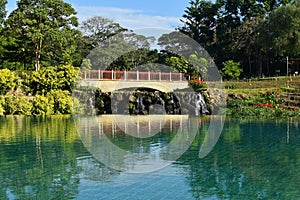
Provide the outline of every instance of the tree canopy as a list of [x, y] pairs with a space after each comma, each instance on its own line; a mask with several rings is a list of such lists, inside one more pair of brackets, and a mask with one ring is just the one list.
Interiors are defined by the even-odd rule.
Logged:
[[195, 0], [191, 0], [189, 5], [186, 9], [182, 19], [183, 25], [177, 29], [190, 36], [202, 45], [210, 54], [214, 59], [219, 67], [224, 61], [233, 60], [239, 61], [247, 73], [253, 76], [252, 68], [255, 67], [257, 76], [261, 76], [264, 71], [266, 73], [266, 66], [277, 65], [276, 61], [286, 56], [296, 57], [299, 56], [299, 21], [300, 17], [299, 5], [299, 1], [283, 0], [269, 1], [271, 0], [256, 0], [252, 1], [236, 0], [219, 0], [215, 1]]
[[5, 23], [5, 28], [8, 35], [12, 35], [15, 41], [14, 45], [16, 48], [12, 51], [18, 55], [15, 61], [21, 61], [17, 59], [26, 57], [26, 61], [30, 64], [33, 63], [36, 70], [40, 69], [41, 65], [54, 65], [71, 63], [72, 59], [72, 54], [75, 50], [76, 39], [80, 38], [80, 32], [74, 28], [78, 26], [75, 9], [68, 3], [66, 3], [61, 0], [20, 0], [17, 4], [17, 9], [11, 13]]

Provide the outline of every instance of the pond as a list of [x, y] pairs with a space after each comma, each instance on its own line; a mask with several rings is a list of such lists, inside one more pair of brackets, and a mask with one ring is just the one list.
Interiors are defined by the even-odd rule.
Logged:
[[[300, 127], [298, 121], [283, 122], [279, 121], [246, 120], [226, 119], [221, 135], [216, 137], [207, 154], [200, 156], [201, 148], [210, 140], [207, 136], [211, 121], [211, 117], [193, 118], [183, 116], [162, 118], [157, 116], [143, 117], [129, 117], [103, 116], [81, 119], [53, 116], [55, 117], [0, 117], [0, 199], [135, 199], [300, 199]], [[123, 150], [121, 154], [114, 151], [113, 147]], [[112, 118], [117, 119], [115, 123]]]

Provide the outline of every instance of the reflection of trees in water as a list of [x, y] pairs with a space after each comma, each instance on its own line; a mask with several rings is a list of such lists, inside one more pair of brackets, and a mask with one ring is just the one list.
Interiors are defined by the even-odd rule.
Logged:
[[79, 176], [81, 169], [77, 166], [76, 159], [76, 155], [80, 152], [81, 154], [86, 153], [76, 133], [73, 121], [68, 117], [35, 118], [27, 117], [9, 117], [0, 119], [0, 147], [0, 196], [4, 198], [12, 199], [50, 199], [71, 198], [76, 196], [78, 192]]
[[78, 166], [80, 166], [82, 170], [80, 174], [80, 178], [83, 178], [87, 180], [103, 182], [107, 182], [111, 181], [117, 176], [121, 173], [117, 171], [109, 168], [98, 161], [94, 158], [90, 156], [84, 156], [86, 157], [77, 158], [77, 162]]
[[[189, 150], [181, 157], [177, 163], [181, 165], [184, 170], [194, 196], [197, 199], [211, 198], [226, 199], [295, 199], [299, 198], [300, 194], [298, 187], [300, 180], [300, 145], [299, 129], [296, 122], [289, 127], [290, 137], [290, 143], [286, 143], [286, 137], [287, 123], [282, 123], [249, 121], [241, 123], [239, 120], [230, 120], [225, 124], [223, 136], [210, 154], [203, 159], [198, 159], [198, 152], [203, 136], [202, 127], [195, 141], [199, 141], [198, 146], [194, 143]], [[229, 127], [233, 127], [233, 133], [229, 132]], [[236, 132], [240, 129], [240, 135]]]

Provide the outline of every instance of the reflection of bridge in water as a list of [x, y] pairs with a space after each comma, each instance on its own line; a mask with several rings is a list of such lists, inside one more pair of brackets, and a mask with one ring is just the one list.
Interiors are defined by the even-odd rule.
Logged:
[[[202, 118], [190, 117], [187, 115], [149, 115], [145, 116], [115, 115], [103, 115], [101, 116], [89, 116], [75, 117], [76, 127], [79, 127], [78, 132], [84, 145], [93, 156], [95, 158], [103, 164], [113, 169], [120, 171], [124, 171], [136, 173], [147, 172], [163, 168], [179, 158], [191, 145], [200, 130]], [[212, 117], [210, 122], [210, 126], [209, 130], [202, 133], [205, 134], [199, 152], [199, 157], [203, 159], [212, 149], [220, 136], [222, 127], [222, 118]]]
[[[125, 134], [140, 138], [144, 138], [153, 136], [161, 132], [169, 132], [178, 131], [182, 132], [184, 127], [188, 127], [190, 122], [188, 115], [147, 115], [143, 116], [139, 115], [138, 116], [118, 115], [103, 115], [97, 117], [98, 121], [98, 125], [94, 124], [87, 125], [86, 129], [87, 128], [95, 130], [96, 126], [98, 126], [97, 134], [101, 136], [101, 135], [105, 134], [114, 136], [118, 134]], [[86, 132], [94, 133], [96, 131], [88, 130]]]
[[188, 82], [186, 78], [185, 74], [181, 73], [167, 72], [153, 72], [147, 71], [149, 72], [135, 71], [117, 71], [111, 70], [113, 71], [101, 70], [90, 70], [82, 72], [81, 77], [82, 78], [81, 85], [84, 86], [91, 86], [100, 88], [102, 92], [111, 92], [117, 90], [125, 89], [130, 88], [139, 88], [141, 87], [155, 89], [164, 92], [171, 92], [177, 89], [181, 89], [188, 88]]
[[[179, 158], [189, 147], [193, 141], [198, 131], [198, 123], [196, 118], [190, 118], [186, 115], [154, 115], [140, 116], [118, 115], [104, 115], [102, 116], [95, 116], [75, 118], [76, 126], [80, 127], [79, 134], [83, 143], [92, 155], [103, 164], [119, 171], [126, 171], [135, 173], [148, 172], [163, 168]], [[194, 121], [194, 123], [189, 125]]]

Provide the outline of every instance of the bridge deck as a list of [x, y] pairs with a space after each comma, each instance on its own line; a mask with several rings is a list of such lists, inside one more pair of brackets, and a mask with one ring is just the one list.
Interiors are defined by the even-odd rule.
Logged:
[[142, 81], [186, 81], [186, 75], [182, 73], [166, 72], [153, 72], [147, 71], [149, 72], [133, 71], [117, 71], [111, 70], [113, 71], [101, 70], [90, 70], [86, 71], [82, 71], [81, 76], [82, 80], [121, 80]]
[[164, 92], [171, 92], [177, 89], [183, 89], [188, 88], [188, 82], [185, 75], [181, 73], [165, 72], [151, 72], [129, 71], [116, 71], [94, 70], [88, 70], [81, 73], [82, 80], [81, 85], [84, 86], [91, 86], [95, 87], [100, 88], [102, 92], [112, 92], [117, 90], [137, 88], [150, 88]]

